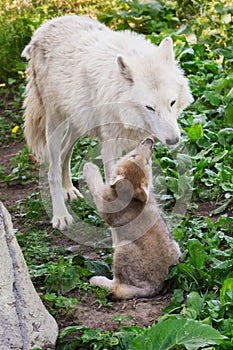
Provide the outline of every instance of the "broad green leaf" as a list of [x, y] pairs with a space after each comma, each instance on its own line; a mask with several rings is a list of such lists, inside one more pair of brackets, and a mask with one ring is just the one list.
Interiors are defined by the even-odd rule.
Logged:
[[112, 277], [111, 271], [108, 265], [103, 261], [93, 261], [89, 260], [91, 261], [86, 261], [86, 265], [89, 270], [96, 275], [103, 275], [110, 278]]
[[186, 307], [184, 307], [182, 311], [180, 313], [183, 317], [187, 319], [191, 319], [196, 320], [198, 316], [197, 312], [192, 308]]
[[225, 303], [230, 302], [233, 306], [233, 278], [230, 278], [225, 280], [222, 287], [220, 291], [220, 300], [222, 304], [227, 304]]
[[195, 124], [191, 126], [188, 131], [188, 135], [190, 139], [195, 140], [196, 140], [204, 136], [204, 133], [203, 128], [201, 124]]
[[205, 97], [207, 101], [209, 101], [212, 106], [219, 106], [220, 103], [222, 98], [220, 94], [215, 91], [205, 91], [204, 96]]
[[213, 163], [216, 163], [223, 158], [228, 154], [228, 150], [224, 150], [223, 152], [219, 152], [212, 160]]
[[196, 312], [199, 317], [203, 308], [204, 303], [203, 299], [199, 294], [199, 293], [193, 291], [189, 295], [188, 293], [187, 300], [187, 306], [194, 309]]
[[229, 125], [232, 125], [233, 121], [233, 108], [232, 103], [230, 103], [226, 106], [225, 111], [225, 116], [226, 120]]
[[187, 245], [190, 257], [193, 264], [198, 270], [203, 269], [204, 269], [206, 260], [207, 258], [206, 252], [205, 252], [203, 244], [197, 239], [192, 239], [188, 241]]
[[226, 261], [220, 261], [212, 268], [218, 270], [224, 270], [222, 271], [226, 270], [231, 269], [233, 268], [233, 259], [230, 259]]
[[196, 284], [198, 284], [198, 282], [195, 277], [195, 269], [193, 267], [183, 263], [179, 263], [177, 267], [179, 271], [184, 273], [186, 275], [191, 279], [195, 281]]
[[230, 143], [233, 138], [233, 128], [224, 128], [226, 129], [222, 129], [218, 134], [218, 140], [221, 145], [225, 146]]
[[224, 191], [228, 191], [233, 193], [233, 184], [231, 183], [225, 183], [221, 184], [221, 186]]
[[204, 164], [206, 165], [207, 163], [206, 158], [207, 154], [211, 152], [211, 151], [216, 145], [216, 143], [212, 143], [210, 147], [199, 152], [199, 153], [194, 156], [193, 157], [193, 158], [198, 160], [199, 159], [205, 159], [205, 160]]
[[228, 100], [233, 99], [233, 88], [231, 88], [227, 95], [227, 99], [230, 99]]
[[225, 201], [224, 202], [223, 204], [211, 212], [211, 215], [217, 215], [221, 213], [227, 209], [229, 205], [233, 202], [233, 198], [231, 196], [231, 198]]
[[181, 303], [184, 299], [184, 294], [182, 289], [179, 289], [174, 291], [174, 295], [172, 296], [171, 301], [174, 302]]
[[232, 50], [227, 48], [226, 49], [220, 48], [216, 49], [215, 51], [220, 54], [229, 59], [232, 59], [233, 57]]
[[65, 338], [67, 336], [78, 331], [84, 331], [89, 329], [89, 327], [83, 326], [69, 326], [62, 330], [59, 336], [60, 341], [61, 340]]
[[226, 337], [222, 336], [218, 331], [214, 329], [210, 326], [194, 320], [180, 319], [169, 319], [161, 322], [145, 331], [145, 333], [135, 338], [132, 343], [129, 347], [129, 350], [171, 350], [176, 346], [183, 345], [188, 350], [195, 350], [199, 348], [204, 348], [210, 345], [220, 344]]

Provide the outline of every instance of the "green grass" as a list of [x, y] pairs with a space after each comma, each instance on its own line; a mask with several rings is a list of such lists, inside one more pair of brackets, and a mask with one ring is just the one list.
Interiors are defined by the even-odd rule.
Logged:
[[[176, 56], [189, 79], [195, 102], [184, 113], [180, 121], [183, 131], [183, 148], [170, 150], [157, 143], [153, 163], [154, 171], [161, 170], [155, 180], [156, 192], [166, 200], [164, 207], [172, 224], [173, 216], [172, 209], [177, 201], [185, 200], [190, 193], [193, 197], [188, 199], [189, 209], [173, 228], [173, 232], [183, 251], [182, 261], [171, 269], [164, 291], [172, 294], [171, 303], [163, 312], [158, 324], [147, 329], [134, 326], [122, 327], [120, 323], [117, 331], [103, 332], [99, 329], [93, 330], [83, 325], [66, 328], [61, 332], [57, 349], [132, 349], [194, 349], [201, 348], [222, 350], [233, 349], [233, 219], [232, 215], [233, 199], [233, 75], [232, 71], [233, 55], [232, 39], [233, 33], [233, 9], [231, 1], [177, 1], [155, 2], [151, 5], [145, 2], [127, 1], [84, 1], [76, 2], [71, 0], [53, 1], [32, 0], [32, 5], [27, 6], [18, 0], [7, 6], [5, 1], [0, 0], [0, 44], [1, 48], [0, 67], [0, 146], [22, 140], [22, 96], [24, 89], [24, 75], [25, 63], [19, 55], [34, 30], [46, 19], [66, 13], [92, 14], [116, 30], [130, 28], [147, 36], [153, 43], [158, 44], [164, 36], [171, 35], [174, 41]], [[108, 255], [109, 251], [103, 251], [103, 260], [91, 262], [80, 254], [73, 254], [51, 242], [51, 232], [43, 230], [45, 211], [38, 192], [17, 203], [18, 220], [24, 221], [24, 228], [17, 235], [30, 271], [31, 276], [49, 310], [57, 317], [71, 313], [78, 300], [66, 296], [70, 291], [77, 290], [82, 294], [94, 293], [99, 305], [109, 306], [105, 296], [105, 290], [90, 286], [87, 282], [89, 277], [96, 272], [110, 273], [111, 261]], [[28, 151], [26, 147], [13, 159], [11, 173], [6, 176], [0, 167], [1, 178], [10, 184], [15, 181], [23, 185], [35, 180], [35, 165], [28, 163]], [[77, 144], [72, 161], [72, 170], [75, 181], [81, 180], [82, 156], [93, 158], [96, 141], [85, 138]], [[101, 226], [102, 222], [95, 210], [83, 201], [77, 201], [74, 208], [82, 219], [96, 226]], [[208, 209], [208, 216], [196, 211], [200, 204]], [[160, 342], [161, 333], [167, 339], [166, 343]], [[15, 134], [11, 131], [17, 124], [20, 128]], [[42, 229], [38, 230], [38, 222]]]

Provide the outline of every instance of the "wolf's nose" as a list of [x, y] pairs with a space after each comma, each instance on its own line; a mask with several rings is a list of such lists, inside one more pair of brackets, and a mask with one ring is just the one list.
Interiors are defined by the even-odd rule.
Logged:
[[179, 137], [177, 137], [173, 139], [166, 139], [166, 144], [171, 145], [173, 145], [179, 142]]

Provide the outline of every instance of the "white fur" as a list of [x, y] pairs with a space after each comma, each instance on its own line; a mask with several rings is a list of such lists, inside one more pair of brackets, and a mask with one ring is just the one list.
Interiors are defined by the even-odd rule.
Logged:
[[[35, 32], [29, 44], [21, 54], [30, 60], [28, 70], [29, 80], [26, 91], [25, 108], [25, 135], [29, 146], [38, 157], [48, 154], [50, 164], [49, 177], [53, 208], [53, 226], [62, 229], [73, 221], [65, 206], [64, 199], [73, 199], [82, 194], [73, 187], [70, 177], [69, 163], [73, 145], [80, 136], [89, 135], [99, 138], [102, 143], [102, 157], [105, 164], [105, 173], [108, 180], [115, 157], [121, 155], [122, 150], [132, 147], [130, 140], [136, 141], [152, 134], [163, 143], [174, 143], [179, 140], [180, 134], [177, 119], [182, 110], [192, 102], [192, 96], [188, 86], [188, 82], [174, 60], [173, 46], [170, 38], [165, 38], [157, 48], [143, 37], [129, 31], [115, 32], [98, 22], [87, 17], [73, 16], [65, 16], [46, 22]], [[171, 106], [172, 100], [176, 102]]]

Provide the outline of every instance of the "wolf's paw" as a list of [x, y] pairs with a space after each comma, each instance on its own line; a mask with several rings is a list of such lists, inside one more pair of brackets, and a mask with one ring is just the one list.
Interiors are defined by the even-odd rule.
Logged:
[[55, 215], [52, 220], [52, 227], [55, 229], [63, 230], [65, 229], [73, 223], [73, 218], [69, 213], [64, 216], [56, 217]]
[[65, 188], [63, 188], [63, 195], [65, 200], [72, 201], [76, 200], [78, 197], [83, 198], [83, 196], [79, 190], [73, 186], [67, 189]]

